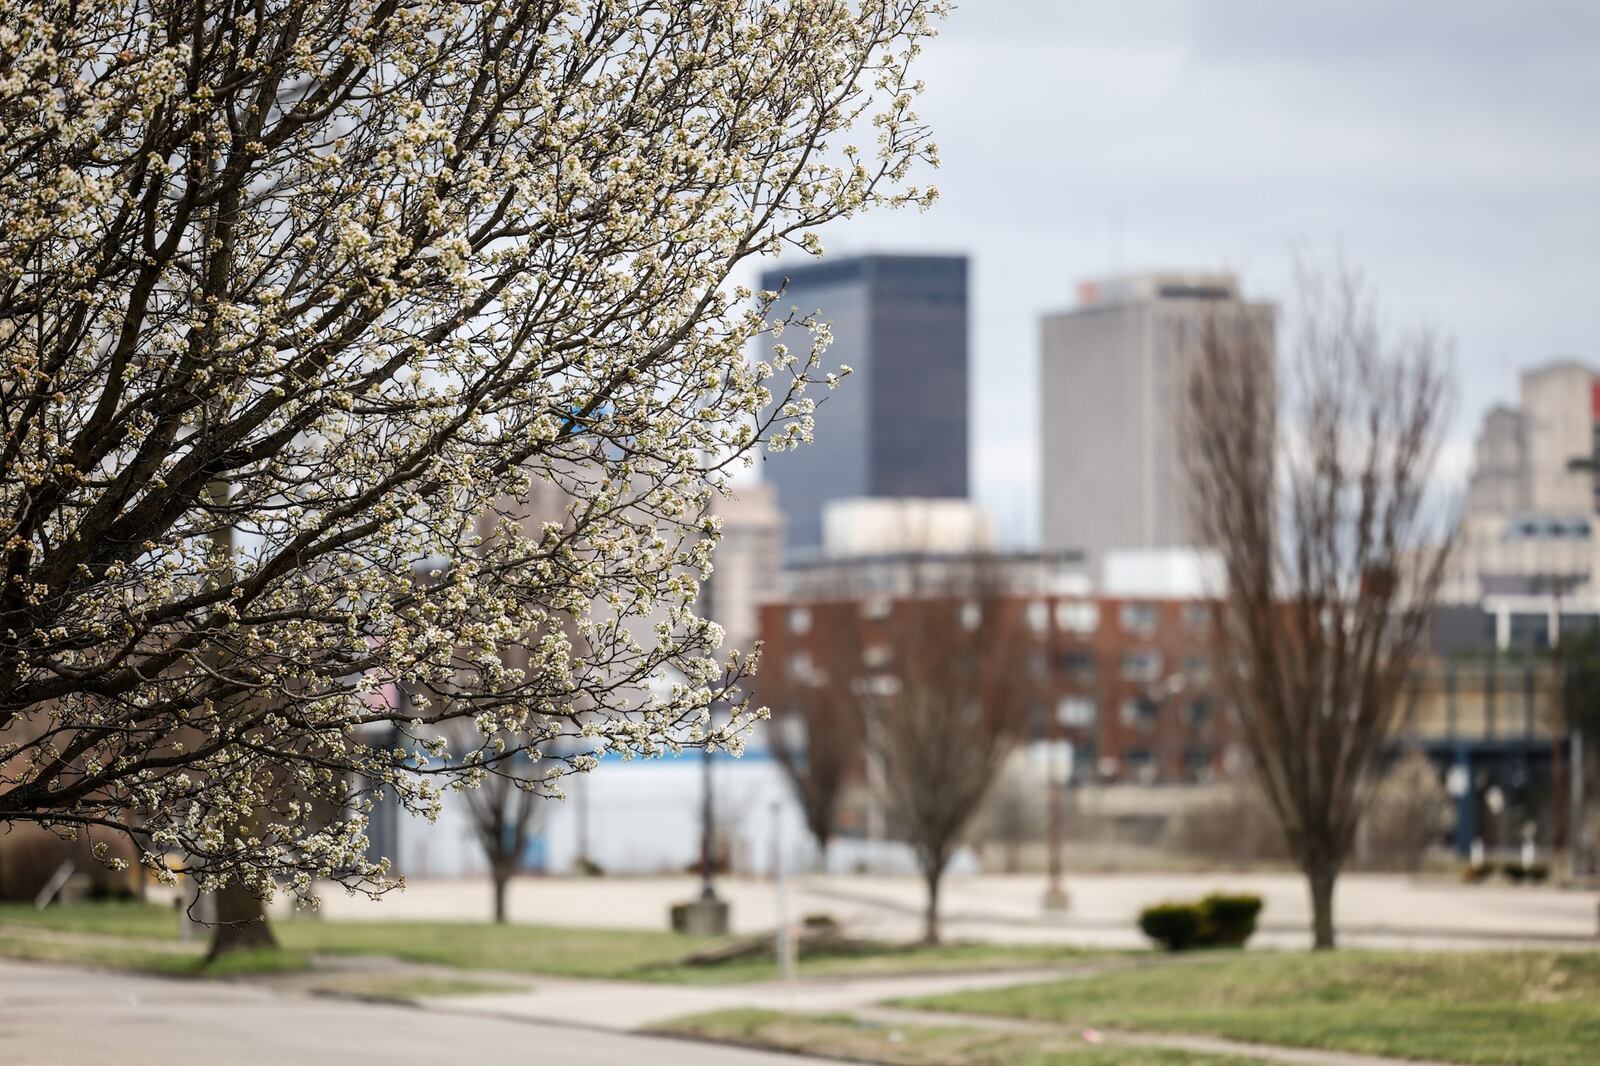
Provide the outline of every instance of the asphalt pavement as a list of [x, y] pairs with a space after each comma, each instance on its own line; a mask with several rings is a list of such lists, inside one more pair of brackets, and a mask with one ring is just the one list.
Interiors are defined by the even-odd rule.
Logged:
[[0, 1062], [10, 1066], [165, 1066], [178, 1061], [223, 1066], [427, 1066], [463, 1062], [477, 1064], [522, 1063], [570, 1066], [825, 1066], [825, 1061], [540, 1022], [449, 1014], [280, 993], [255, 986], [110, 974], [34, 963], [0, 961]]

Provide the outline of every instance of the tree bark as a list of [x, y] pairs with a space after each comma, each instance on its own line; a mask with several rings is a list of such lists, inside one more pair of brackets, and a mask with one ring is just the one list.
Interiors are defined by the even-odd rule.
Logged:
[[927, 894], [924, 922], [923, 944], [935, 945], [940, 942], [939, 898], [942, 876], [942, 867], [925, 871]]
[[269, 924], [262, 901], [247, 887], [236, 882], [231, 882], [215, 894], [215, 924], [207, 962], [213, 961], [226, 954], [238, 951], [276, 948], [278, 944]]
[[1306, 870], [1312, 910], [1313, 928], [1313, 949], [1318, 950], [1332, 950], [1335, 946], [1333, 899], [1337, 871], [1330, 866], [1314, 863]]
[[510, 871], [496, 864], [492, 871], [493, 887], [493, 907], [495, 924], [506, 924], [507, 920], [506, 898], [507, 890], [511, 875]]

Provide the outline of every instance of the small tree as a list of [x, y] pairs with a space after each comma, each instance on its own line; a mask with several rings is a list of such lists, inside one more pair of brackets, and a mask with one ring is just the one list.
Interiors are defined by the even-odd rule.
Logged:
[[881, 673], [862, 678], [871, 717], [868, 742], [881, 765], [885, 797], [895, 826], [910, 841], [927, 888], [923, 940], [936, 944], [940, 937], [939, 897], [944, 871], [966, 828], [1026, 730], [1031, 695], [1025, 658], [1029, 634], [1020, 616], [1021, 603], [1005, 596], [997, 563], [984, 557], [972, 557], [938, 571], [921, 560], [911, 560], [911, 595], [895, 602], [888, 622], [892, 658]]
[[1204, 329], [1189, 380], [1188, 450], [1196, 524], [1204, 540], [1219, 552], [1228, 587], [1215, 631], [1219, 674], [1235, 705], [1252, 766], [1309, 886], [1317, 948], [1334, 947], [1333, 886], [1351, 851], [1378, 757], [1392, 736], [1403, 686], [1439, 588], [1446, 552], [1428, 518], [1428, 479], [1444, 429], [1447, 381], [1437, 342], [1425, 332], [1401, 339], [1386, 337], [1359, 280], [1346, 272], [1329, 278], [1302, 270], [1299, 289], [1303, 322], [1288, 373], [1280, 380], [1271, 335], [1256, 322], [1218, 315]]
[[818, 849], [818, 867], [826, 871], [828, 847], [834, 832], [841, 796], [860, 767], [863, 733], [861, 705], [851, 686], [858, 673], [861, 650], [859, 626], [851, 624], [858, 616], [852, 603], [846, 613], [816, 605], [827, 616], [816, 624], [816, 666], [801, 665], [779, 648], [759, 677], [759, 695], [770, 708], [769, 744], [790, 785]]
[[528, 844], [542, 822], [548, 797], [541, 779], [528, 773], [536, 765], [524, 757], [517, 759], [519, 767], [489, 775], [480, 787], [465, 791], [473, 826], [489, 867], [492, 884], [494, 922], [503, 925], [507, 920], [506, 895], [511, 880], [519, 872]]

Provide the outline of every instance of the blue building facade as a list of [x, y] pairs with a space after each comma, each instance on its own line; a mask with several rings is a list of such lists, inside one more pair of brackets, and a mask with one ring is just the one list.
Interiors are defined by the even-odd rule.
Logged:
[[[968, 492], [968, 262], [965, 256], [869, 255], [778, 267], [761, 275], [762, 289], [783, 292], [774, 314], [812, 315], [831, 323], [833, 343], [824, 357], [826, 369], [845, 363], [855, 371], [838, 389], [818, 394], [813, 444], [767, 457], [762, 476], [776, 487], [791, 551], [812, 551], [822, 544], [822, 510], [828, 501], [856, 497], [965, 497]], [[808, 342], [790, 333], [782, 339], [795, 351]]]

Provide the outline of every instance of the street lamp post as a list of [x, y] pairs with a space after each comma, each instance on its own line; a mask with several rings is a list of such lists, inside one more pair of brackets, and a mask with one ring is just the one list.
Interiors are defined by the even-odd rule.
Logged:
[[[727, 934], [729, 924], [729, 905], [716, 895], [714, 883], [715, 845], [714, 793], [710, 751], [702, 746], [702, 790], [700, 812], [700, 863], [701, 885], [699, 895], [691, 901], [674, 905], [671, 910], [671, 925], [678, 931], [695, 935], [712, 936]], [[675, 685], [683, 683], [682, 675], [668, 668], [664, 668], [649, 682], [658, 700], [669, 698]]]
[[700, 899], [704, 902], [717, 902], [714, 880], [715, 856], [715, 835], [714, 790], [712, 767], [712, 751], [707, 747], [701, 749], [702, 781], [701, 832], [701, 884]]
[[1042, 903], [1045, 911], [1065, 911], [1069, 905], [1069, 898], [1062, 882], [1062, 856], [1065, 815], [1065, 795], [1067, 771], [1063, 764], [1064, 739], [1058, 714], [1052, 716], [1051, 743], [1046, 762], [1047, 786], [1047, 884]]

